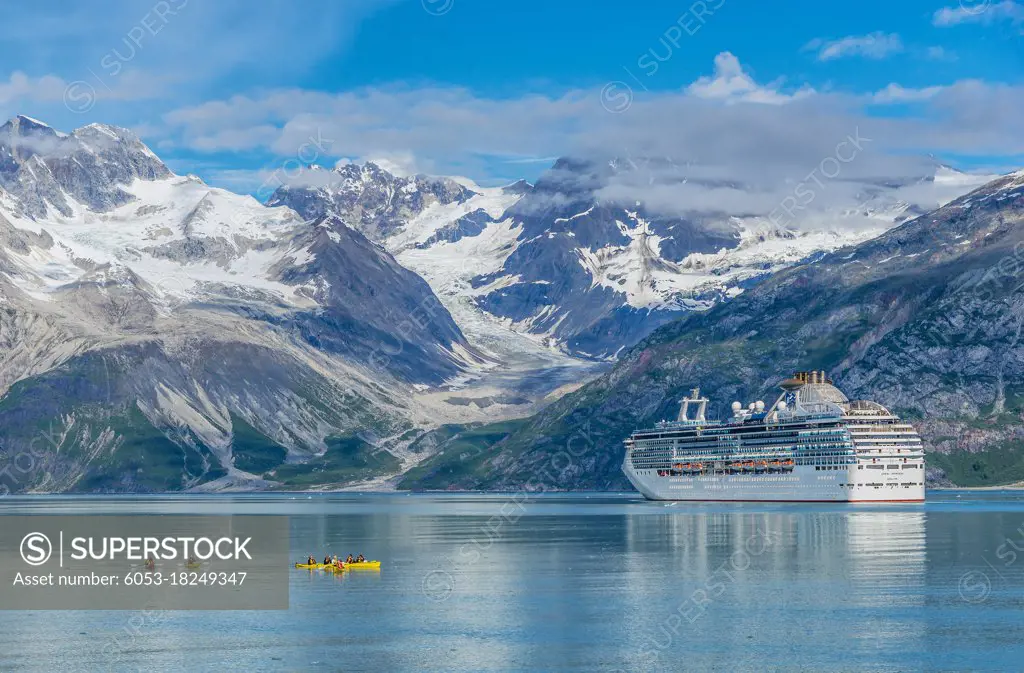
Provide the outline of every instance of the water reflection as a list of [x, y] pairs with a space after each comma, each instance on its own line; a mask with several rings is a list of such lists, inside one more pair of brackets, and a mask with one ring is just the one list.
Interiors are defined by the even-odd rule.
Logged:
[[767, 660], [785, 660], [799, 640], [814, 639], [828, 645], [812, 657], [817, 665], [833, 665], [829, 652], [856, 657], [859, 650], [872, 657], [880, 650], [911, 652], [922, 649], [922, 615], [903, 612], [925, 602], [926, 539], [925, 514], [921, 509], [898, 511], [860, 511], [846, 509], [815, 511], [791, 507], [771, 512], [717, 511], [676, 513], [659, 517], [627, 516], [627, 557], [634, 561], [627, 565], [629, 640], [620, 653], [626, 664], [674, 665], [682, 652], [694, 667], [711, 666], [725, 657], [739, 668], [757, 668]]
[[[290, 575], [291, 605], [289, 612], [173, 613], [127, 640], [119, 661], [127, 671], [206, 668], [268, 670], [328, 669], [457, 671], [612, 670], [1005, 670], [1024, 657], [1019, 597], [1024, 588], [1018, 566], [999, 568], [995, 549], [1024, 522], [1024, 502], [1018, 496], [980, 497], [971, 503], [938, 497], [924, 506], [746, 505], [668, 505], [620, 497], [535, 497], [520, 510], [509, 506], [510, 496], [360, 496], [303, 498], [278, 496], [136, 502], [62, 500], [53, 506], [65, 512], [84, 510], [290, 514], [292, 556], [361, 553], [385, 562], [380, 574], [337, 575], [296, 571]], [[34, 670], [40, 660], [73, 671], [113, 668], [98, 654], [104, 643], [124, 632], [130, 613], [0, 613], [0, 669]], [[970, 569], [985, 569], [993, 578], [991, 595], [977, 605], [958, 596], [957, 579]], [[6, 508], [49, 513], [46, 501], [12, 502]]]

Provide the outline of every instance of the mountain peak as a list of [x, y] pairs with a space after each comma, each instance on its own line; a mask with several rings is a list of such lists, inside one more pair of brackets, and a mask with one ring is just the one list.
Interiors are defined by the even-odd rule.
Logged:
[[96, 212], [108, 211], [135, 198], [124, 189], [136, 180], [155, 180], [172, 176], [171, 172], [149, 148], [131, 130], [110, 125], [95, 123], [74, 130], [70, 135], [57, 131], [39, 120], [20, 114], [0, 127], [0, 187], [13, 197], [21, 215], [36, 219], [44, 217], [53, 209], [65, 216], [70, 216], [73, 211], [72, 202], [77, 202]]
[[524, 179], [521, 179], [502, 187], [503, 192], [509, 194], [525, 194], [533, 189], [533, 184]]
[[0, 135], [12, 138], [28, 136], [37, 137], [55, 137], [59, 134], [52, 127], [34, 118], [23, 115], [17, 115], [9, 120], [0, 127]]
[[120, 140], [124, 138], [137, 139], [136, 135], [128, 129], [112, 125], [94, 122], [74, 130], [73, 135], [80, 136], [94, 134], [101, 134], [109, 137], [113, 139]]
[[157, 156], [138, 136], [135, 132], [127, 128], [114, 125], [99, 123], [92, 123], [76, 129], [71, 133], [71, 137], [91, 147], [110, 147], [123, 146], [130, 151], [137, 152], [152, 160], [158, 160]]
[[43, 128], [51, 128], [48, 124], [32, 117], [25, 115], [19, 114], [7, 122], [21, 126], [25, 126]]
[[346, 224], [378, 244], [417, 217], [433, 204], [444, 206], [463, 203], [477, 194], [473, 190], [448, 177], [436, 177], [419, 174], [408, 176], [396, 175], [376, 161], [369, 160], [363, 163], [343, 162], [335, 166], [327, 179], [310, 171], [288, 184], [279, 187], [267, 202], [271, 206], [289, 206], [309, 222], [329, 213], [341, 214]]

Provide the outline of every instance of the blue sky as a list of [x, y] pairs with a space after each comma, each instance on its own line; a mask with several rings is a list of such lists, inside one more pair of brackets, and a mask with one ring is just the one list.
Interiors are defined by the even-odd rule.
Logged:
[[373, 158], [397, 169], [464, 174], [485, 184], [537, 175], [558, 155], [577, 152], [642, 153], [661, 151], [707, 166], [710, 176], [752, 171], [751, 166], [797, 174], [856, 128], [873, 135], [873, 158], [858, 169], [868, 174], [911, 171], [906, 157], [931, 154], [967, 169], [1006, 169], [1024, 164], [1024, 127], [1019, 114], [1024, 97], [1024, 5], [1009, 0], [830, 3], [796, 1], [773, 7], [749, 0], [645, 1], [518, 0], [512, 4], [478, 0], [255, 0], [110, 2], [56, 2], [44, 7], [20, 6], [17, 20], [1, 26], [0, 106], [6, 116], [25, 113], [65, 130], [95, 121], [133, 127], [177, 173], [197, 173], [211, 183], [250, 193], [293, 156], [330, 166], [338, 160]]

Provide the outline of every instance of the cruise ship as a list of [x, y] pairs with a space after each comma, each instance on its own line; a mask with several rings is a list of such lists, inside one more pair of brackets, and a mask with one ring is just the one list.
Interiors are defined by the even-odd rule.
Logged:
[[659, 422], [652, 428], [637, 430], [625, 442], [624, 472], [637, 490], [651, 500], [716, 501], [752, 501], [923, 502], [925, 477], [923, 445], [914, 427], [874, 401], [850, 401], [822, 371], [799, 372], [779, 385], [783, 392], [769, 409], [762, 400], [745, 406], [733, 401], [731, 419], [726, 422], [706, 419], [708, 401], [696, 388], [682, 401], [677, 420]]

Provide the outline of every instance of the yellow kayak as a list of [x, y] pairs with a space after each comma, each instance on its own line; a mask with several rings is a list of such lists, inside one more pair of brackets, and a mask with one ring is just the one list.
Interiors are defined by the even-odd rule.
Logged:
[[344, 569], [349, 569], [358, 570], [362, 569], [367, 570], [379, 570], [381, 565], [380, 561], [366, 561], [362, 562], [345, 563]]
[[200, 568], [202, 564], [200, 563], [186, 563], [186, 567], [190, 569], [193, 569]]
[[324, 564], [320, 563], [314, 564], [310, 564], [296, 563], [294, 567], [302, 569], [315, 569], [332, 571], [357, 570], [379, 570], [381, 565], [381, 561], [367, 561], [356, 563], [345, 563], [343, 567], [339, 568], [333, 564]]

